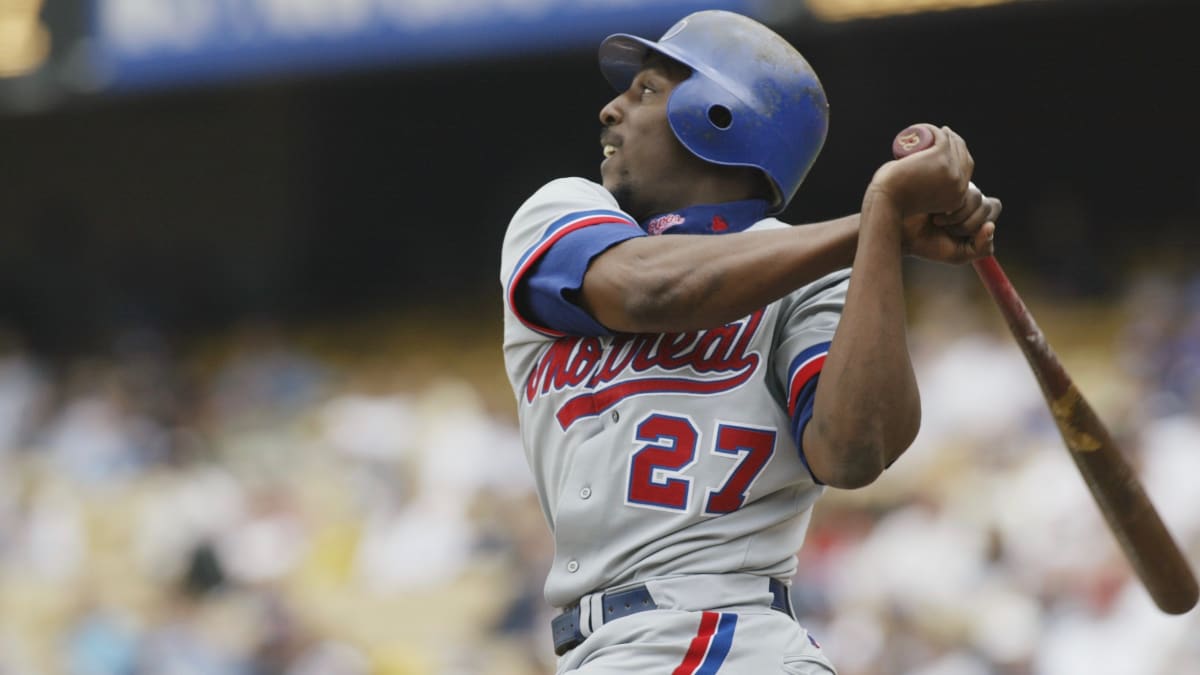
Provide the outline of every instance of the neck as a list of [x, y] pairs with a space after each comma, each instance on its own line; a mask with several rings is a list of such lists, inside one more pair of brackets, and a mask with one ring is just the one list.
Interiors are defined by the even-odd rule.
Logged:
[[697, 176], [681, 177], [676, 183], [677, 190], [668, 190], [656, 194], [652, 204], [647, 204], [644, 213], [636, 216], [640, 219], [663, 213], [680, 210], [692, 206], [702, 204], [714, 204], [758, 198], [764, 198], [759, 189], [760, 185], [756, 175], [752, 171], [737, 167], [720, 167], [728, 170], [715, 174], [710, 172]]

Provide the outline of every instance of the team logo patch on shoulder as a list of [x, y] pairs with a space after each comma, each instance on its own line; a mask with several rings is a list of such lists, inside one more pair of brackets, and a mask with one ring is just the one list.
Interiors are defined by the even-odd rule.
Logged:
[[654, 218], [647, 223], [647, 232], [652, 235], [658, 235], [670, 228], [681, 224], [685, 221], [684, 217], [675, 213], [671, 213]]

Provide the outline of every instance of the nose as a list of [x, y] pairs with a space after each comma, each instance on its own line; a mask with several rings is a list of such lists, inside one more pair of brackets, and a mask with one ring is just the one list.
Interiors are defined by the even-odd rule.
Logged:
[[619, 104], [622, 96], [618, 95], [608, 102], [600, 111], [599, 117], [603, 126], [612, 126], [620, 122], [623, 118], [623, 112]]

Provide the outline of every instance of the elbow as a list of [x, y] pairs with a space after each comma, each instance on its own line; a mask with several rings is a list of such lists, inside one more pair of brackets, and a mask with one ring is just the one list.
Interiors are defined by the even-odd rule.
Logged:
[[893, 462], [909, 447], [915, 438], [918, 427], [915, 423], [893, 431], [898, 433], [866, 433], [850, 438], [830, 441], [816, 437], [812, 440], [817, 441], [816, 463], [810, 456], [810, 466], [814, 475], [822, 482], [830, 487], [849, 490], [862, 488], [874, 483]]
[[719, 273], [705, 270], [691, 262], [684, 264], [673, 259], [679, 256], [648, 255], [645, 250], [646, 240], [655, 238], [635, 238], [614, 247], [593, 262], [584, 279], [584, 307], [605, 326], [611, 330], [629, 333], [657, 333], [696, 330], [725, 324], [742, 316], [747, 312], [713, 296], [721, 284]]
[[585, 309], [603, 325], [611, 330], [626, 333], [649, 333], [666, 331], [664, 305], [651, 293], [642, 288], [632, 285], [613, 292], [608, 302], [596, 302], [588, 298], [584, 305]]
[[611, 275], [604, 285], [604, 301], [591, 303], [588, 309], [609, 329], [630, 333], [648, 333], [680, 330], [679, 309], [679, 291], [672, 282], [663, 275], [651, 271], [626, 268], [623, 272]]
[[848, 490], [863, 488], [873, 483], [882, 474], [885, 467], [884, 455], [877, 446], [872, 445], [867, 447], [850, 447], [838, 452], [840, 459], [833, 462], [817, 476], [822, 482], [831, 487]]
[[610, 330], [631, 333], [660, 332], [670, 328], [672, 298], [678, 294], [671, 280], [652, 266], [644, 263], [637, 258], [612, 256], [606, 254], [593, 263], [584, 280], [581, 297], [583, 308]]
[[675, 305], [676, 291], [668, 281], [660, 276], [643, 273], [631, 279], [622, 298], [622, 307], [624, 318], [628, 323], [636, 328], [635, 332], [660, 332], [676, 329], [672, 312]]

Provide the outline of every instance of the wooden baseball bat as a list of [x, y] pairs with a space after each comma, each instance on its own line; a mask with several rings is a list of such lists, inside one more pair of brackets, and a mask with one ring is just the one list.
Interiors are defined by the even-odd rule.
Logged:
[[[1196, 605], [1200, 591], [1190, 566], [1147, 495], [1138, 477], [1093, 409], [1077, 388], [996, 259], [990, 256], [974, 261], [974, 268], [1006, 321], [1039, 383], [1051, 413], [1071, 455], [1123, 552], [1157, 606], [1167, 614], [1183, 614]], [[915, 125], [900, 132], [893, 144], [893, 155], [899, 158], [929, 147], [933, 142], [932, 133], [922, 125]]]

